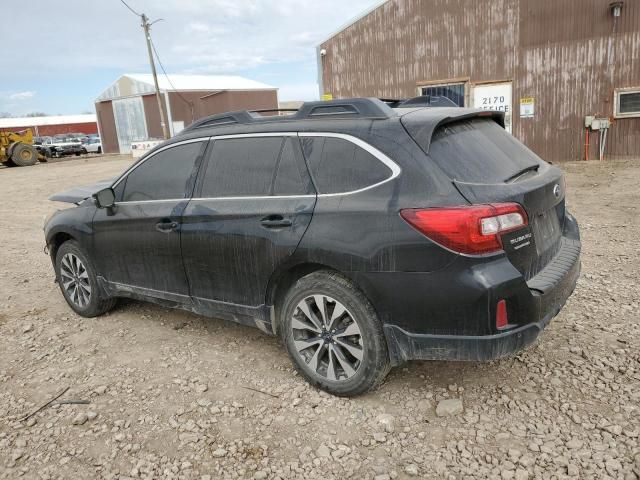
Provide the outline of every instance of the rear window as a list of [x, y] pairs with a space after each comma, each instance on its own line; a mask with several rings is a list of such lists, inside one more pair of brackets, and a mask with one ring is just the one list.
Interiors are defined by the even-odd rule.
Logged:
[[437, 130], [431, 139], [415, 138], [418, 143], [450, 178], [463, 182], [474, 183], [500, 183], [516, 179], [520, 174], [532, 170], [543, 162], [540, 158], [491, 119], [477, 118], [445, 125]]

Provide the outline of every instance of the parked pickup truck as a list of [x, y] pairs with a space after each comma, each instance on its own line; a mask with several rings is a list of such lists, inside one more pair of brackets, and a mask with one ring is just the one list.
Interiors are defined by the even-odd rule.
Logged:
[[71, 138], [55, 137], [38, 137], [35, 142], [35, 145], [43, 152], [45, 156], [50, 157], [60, 158], [64, 156], [73, 155], [79, 156], [79, 155], [88, 153], [81, 142]]

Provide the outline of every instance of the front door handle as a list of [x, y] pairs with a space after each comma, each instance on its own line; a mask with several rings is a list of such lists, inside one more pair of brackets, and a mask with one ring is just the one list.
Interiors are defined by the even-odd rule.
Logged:
[[266, 228], [281, 228], [288, 227], [292, 226], [293, 222], [289, 219], [285, 218], [281, 215], [271, 215], [264, 217], [261, 221], [261, 225]]
[[169, 233], [178, 229], [179, 225], [179, 223], [168, 219], [164, 219], [156, 224], [156, 230], [163, 233]]

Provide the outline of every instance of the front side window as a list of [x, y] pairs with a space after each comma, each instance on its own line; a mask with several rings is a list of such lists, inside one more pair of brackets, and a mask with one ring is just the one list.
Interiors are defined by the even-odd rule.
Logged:
[[392, 171], [376, 157], [359, 146], [345, 139], [329, 137], [305, 137], [303, 141], [303, 149], [311, 173], [320, 194], [342, 193], [359, 190], [379, 183], [387, 179], [392, 175]]
[[186, 198], [191, 193], [186, 190], [195, 172], [195, 164], [204, 147], [204, 142], [194, 142], [169, 148], [154, 155], [136, 168], [126, 177], [122, 201], [142, 201], [176, 199]]

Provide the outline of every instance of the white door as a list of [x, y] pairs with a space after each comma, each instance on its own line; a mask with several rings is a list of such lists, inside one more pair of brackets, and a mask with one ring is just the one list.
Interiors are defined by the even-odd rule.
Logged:
[[510, 134], [512, 131], [512, 82], [501, 83], [477, 85], [473, 87], [473, 107], [476, 108], [501, 111], [505, 113], [505, 128]]

